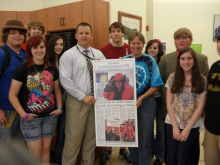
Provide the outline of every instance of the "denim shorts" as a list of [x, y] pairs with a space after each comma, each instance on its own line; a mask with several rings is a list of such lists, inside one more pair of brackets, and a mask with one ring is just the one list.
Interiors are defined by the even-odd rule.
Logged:
[[54, 114], [49, 116], [43, 117], [35, 117], [28, 121], [20, 118], [20, 124], [22, 132], [24, 136], [25, 141], [35, 141], [43, 137], [45, 138], [52, 137], [55, 135], [55, 130], [57, 122], [58, 117], [59, 115]]

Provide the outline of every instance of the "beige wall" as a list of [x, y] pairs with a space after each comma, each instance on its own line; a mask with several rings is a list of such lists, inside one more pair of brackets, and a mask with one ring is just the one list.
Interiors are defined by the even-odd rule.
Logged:
[[216, 42], [213, 42], [213, 28], [214, 14], [220, 14], [220, 0], [162, 0], [154, 0], [153, 21], [154, 30], [153, 31], [153, 38], [159, 38], [163, 40], [167, 40], [167, 51], [168, 53], [176, 50], [174, 43], [173, 34], [178, 28], [183, 27], [187, 27], [192, 31], [193, 35], [193, 44], [202, 44], [202, 53], [208, 56], [209, 66], [211, 66], [213, 62], [218, 61], [219, 57], [216, 50]]
[[81, 0], [42, 0], [42, 8], [53, 7], [51, 6], [56, 6], [69, 3], [80, 1], [83, 1]]
[[35, 10], [42, 9], [42, 0], [0, 0], [0, 11], [31, 11]]

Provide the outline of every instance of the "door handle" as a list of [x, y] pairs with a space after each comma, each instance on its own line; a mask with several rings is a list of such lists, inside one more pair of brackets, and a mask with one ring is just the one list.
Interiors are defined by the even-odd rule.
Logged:
[[64, 26], [61, 24], [61, 20], [64, 18], [60, 18], [60, 26]]
[[63, 18], [63, 26], [65, 26], [64, 22], [65, 18], [64, 16]]

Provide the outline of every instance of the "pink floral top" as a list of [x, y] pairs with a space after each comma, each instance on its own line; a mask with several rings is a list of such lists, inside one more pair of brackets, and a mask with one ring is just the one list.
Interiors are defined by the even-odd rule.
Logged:
[[[174, 95], [174, 99], [172, 105], [172, 107], [174, 111], [177, 123], [180, 129], [184, 129], [186, 127], [190, 120], [198, 105], [199, 98], [205, 95], [206, 95], [207, 91], [207, 87], [206, 89], [207, 84], [207, 80], [204, 76], [204, 82], [200, 82], [203, 83], [204, 83], [204, 89], [205, 89], [202, 93], [198, 94], [191, 92], [191, 87], [184, 87], [182, 93], [175, 93]], [[174, 73], [171, 73], [165, 85], [167, 88], [171, 89], [174, 79]], [[198, 131], [203, 131], [204, 129], [204, 125], [200, 115], [200, 117], [199, 118], [193, 127], [193, 128], [200, 127], [200, 130]], [[165, 123], [171, 124], [171, 121], [168, 113], [166, 117]]]

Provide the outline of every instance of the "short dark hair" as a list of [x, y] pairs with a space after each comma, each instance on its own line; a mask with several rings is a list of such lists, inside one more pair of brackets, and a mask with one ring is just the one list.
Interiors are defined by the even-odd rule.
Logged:
[[78, 24], [76, 29], [76, 33], [78, 33], [78, 30], [79, 26], [85, 26], [83, 27], [88, 26], [90, 29], [91, 34], [92, 33], [92, 29], [91, 25], [85, 22], [82, 22]]
[[218, 41], [220, 40], [220, 33], [217, 38], [217, 42]]
[[111, 29], [114, 28], [120, 28], [123, 34], [124, 32], [125, 34], [125, 29], [123, 25], [121, 25], [123, 24], [119, 22], [115, 22], [111, 24], [109, 28], [109, 33], [111, 33]]
[[26, 35], [26, 31], [18, 29], [10, 29], [8, 30], [3, 33], [2, 32], [1, 41], [5, 44], [6, 43], [10, 32], [10, 30], [17, 30], [23, 34], [24, 36], [24, 42], [23, 43], [27, 42], [26, 41], [26, 37], [28, 37]]

